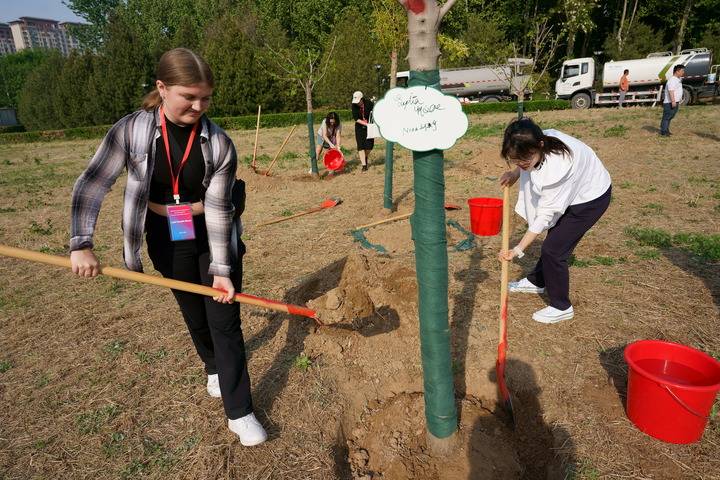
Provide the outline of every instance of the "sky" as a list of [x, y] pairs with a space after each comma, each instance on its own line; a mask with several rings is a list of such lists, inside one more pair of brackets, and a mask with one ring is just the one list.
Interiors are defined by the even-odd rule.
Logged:
[[36, 17], [61, 21], [84, 21], [78, 17], [67, 7], [63, 5], [62, 0], [0, 0], [0, 22], [5, 23], [15, 20], [23, 16]]

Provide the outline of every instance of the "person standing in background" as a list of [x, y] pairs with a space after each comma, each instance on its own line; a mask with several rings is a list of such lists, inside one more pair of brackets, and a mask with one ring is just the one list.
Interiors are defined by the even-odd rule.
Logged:
[[368, 170], [370, 152], [374, 147], [374, 138], [367, 138], [368, 131], [367, 126], [374, 104], [363, 96], [362, 92], [357, 91], [353, 93], [352, 102], [352, 115], [355, 122], [355, 129], [356, 143], [359, 157], [363, 172]]
[[669, 126], [671, 121], [677, 113], [679, 109], [679, 105], [683, 98], [683, 90], [681, 78], [685, 75], [685, 66], [681, 64], [674, 66], [673, 72], [673, 76], [666, 82], [664, 95], [663, 112], [660, 128], [660, 136], [671, 136], [672, 134], [669, 130]]
[[627, 91], [629, 90], [629, 82], [628, 78], [629, 70], [625, 69], [619, 83], [619, 89], [620, 87], [619, 96], [619, 108], [623, 108], [623, 105]]

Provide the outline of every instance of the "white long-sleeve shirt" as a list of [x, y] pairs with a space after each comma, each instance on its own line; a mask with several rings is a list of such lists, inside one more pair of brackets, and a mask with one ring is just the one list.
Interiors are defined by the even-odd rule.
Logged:
[[544, 130], [545, 135], [557, 138], [565, 143], [571, 151], [573, 155], [551, 154], [547, 155], [540, 169], [522, 170], [520, 174], [519, 193], [515, 211], [528, 222], [529, 231], [538, 234], [554, 226], [569, 206], [585, 203], [596, 199], [604, 194], [611, 185], [610, 175], [600, 160], [591, 148], [577, 139], [556, 130]]

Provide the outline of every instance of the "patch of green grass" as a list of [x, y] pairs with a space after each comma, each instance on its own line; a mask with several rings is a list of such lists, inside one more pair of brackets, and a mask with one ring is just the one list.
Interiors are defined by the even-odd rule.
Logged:
[[150, 352], [140, 351], [135, 353], [136, 356], [141, 363], [149, 364], [153, 364], [167, 357], [168, 353], [164, 348], [162, 348], [155, 352]]
[[640, 248], [634, 251], [636, 256], [644, 260], [655, 260], [659, 258], [661, 254], [656, 248], [652, 247], [645, 248]]
[[44, 253], [54, 255], [65, 254], [67, 251], [65, 247], [51, 247], [47, 245], [44, 245], [38, 249], [42, 253]]
[[681, 233], [673, 235], [663, 230], [658, 229], [646, 228], [626, 227], [625, 234], [638, 241], [641, 245], [654, 247], [661, 249], [667, 249], [673, 247], [679, 248], [703, 259], [715, 261], [720, 260], [720, 235], [717, 234], [713, 235], [690, 233]]
[[577, 464], [569, 466], [565, 478], [568, 480], [600, 480], [600, 473], [589, 459], [582, 459]]
[[626, 133], [628, 132], [628, 128], [621, 124], [611, 127], [606, 129], [603, 134], [603, 137], [609, 138], [610, 137], [625, 137]]
[[13, 367], [12, 363], [8, 360], [0, 360], [0, 373], [4, 373], [8, 371]]
[[45, 236], [53, 234], [53, 228], [52, 223], [49, 219], [45, 221], [45, 226], [42, 225], [32, 220], [29, 230], [32, 234], [41, 235]]
[[648, 193], [652, 193], [657, 191], [657, 188], [655, 186], [651, 185], [647, 190]]
[[293, 151], [288, 151], [284, 153], [280, 156], [280, 160], [289, 160], [296, 159], [301, 157], [301, 154], [298, 153]]
[[120, 473], [120, 478], [124, 480], [133, 479], [143, 476], [148, 469], [148, 465], [146, 463], [139, 460], [135, 459], [123, 468]]
[[127, 342], [122, 340], [113, 340], [107, 344], [103, 347], [103, 351], [111, 358], [109, 359], [114, 359], [121, 355], [125, 348]]
[[591, 261], [587, 260], [582, 260], [578, 259], [574, 254], [572, 255], [571, 255], [568, 262], [569, 266], [571, 266], [581, 268], [590, 267], [588, 266], [592, 265]]
[[44, 450], [50, 444], [51, 440], [52, 439], [41, 439], [43, 440], [38, 440], [34, 442], [33, 443], [33, 448], [40, 451]]
[[626, 189], [632, 188], [635, 185], [631, 182], [627, 181], [624, 181], [619, 184], [619, 188]]
[[36, 378], [35, 383], [36, 388], [42, 388], [48, 385], [50, 381], [50, 375], [46, 372], [41, 374]]
[[122, 432], [113, 432], [109, 437], [102, 445], [103, 452], [105, 453], [106, 457], [110, 458], [116, 456], [121, 450], [123, 446], [123, 443], [126, 437]]
[[287, 217], [291, 216], [294, 212], [290, 209], [285, 209], [280, 212], [280, 216]]
[[718, 180], [714, 179], [709, 179], [704, 175], [699, 177], [693, 176], [688, 177], [688, 182], [693, 185], [708, 184], [716, 184]]
[[98, 433], [102, 427], [104, 425], [115, 417], [121, 412], [117, 405], [111, 404], [89, 412], [79, 414], [76, 419], [76, 424], [78, 429], [81, 434], [91, 434]]
[[307, 371], [312, 365], [312, 359], [306, 355], [307, 354], [302, 353], [295, 358], [293, 362], [294, 367], [302, 371]]
[[664, 211], [664, 206], [660, 204], [656, 203], [650, 203], [641, 207], [641, 211], [643, 215], [654, 214], [660, 214]]
[[671, 186], [673, 189], [678, 190], [680, 188], [680, 184], [677, 182], [673, 182], [672, 181]]
[[0, 207], [0, 213], [12, 213], [17, 212], [17, 209], [10, 207]]
[[489, 124], [478, 124], [470, 126], [467, 131], [465, 137], [468, 138], [477, 139], [494, 136], [498, 136], [502, 135], [507, 125], [500, 123], [488, 125]]

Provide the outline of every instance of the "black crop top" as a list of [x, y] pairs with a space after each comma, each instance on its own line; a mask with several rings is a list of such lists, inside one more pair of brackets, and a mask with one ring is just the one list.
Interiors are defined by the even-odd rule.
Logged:
[[[198, 202], [204, 198], [205, 190], [202, 184], [205, 174], [205, 165], [201, 147], [200, 137], [201, 125], [198, 125], [198, 129], [187, 161], [180, 174], [179, 188], [180, 202]], [[161, 136], [157, 139], [156, 146], [155, 162], [150, 185], [149, 201], [162, 204], [174, 203], [171, 178], [170, 176], [163, 137]], [[184, 127], [175, 124], [166, 118], [169, 142], [174, 171], [176, 172], [186, 148], [193, 126]]]

